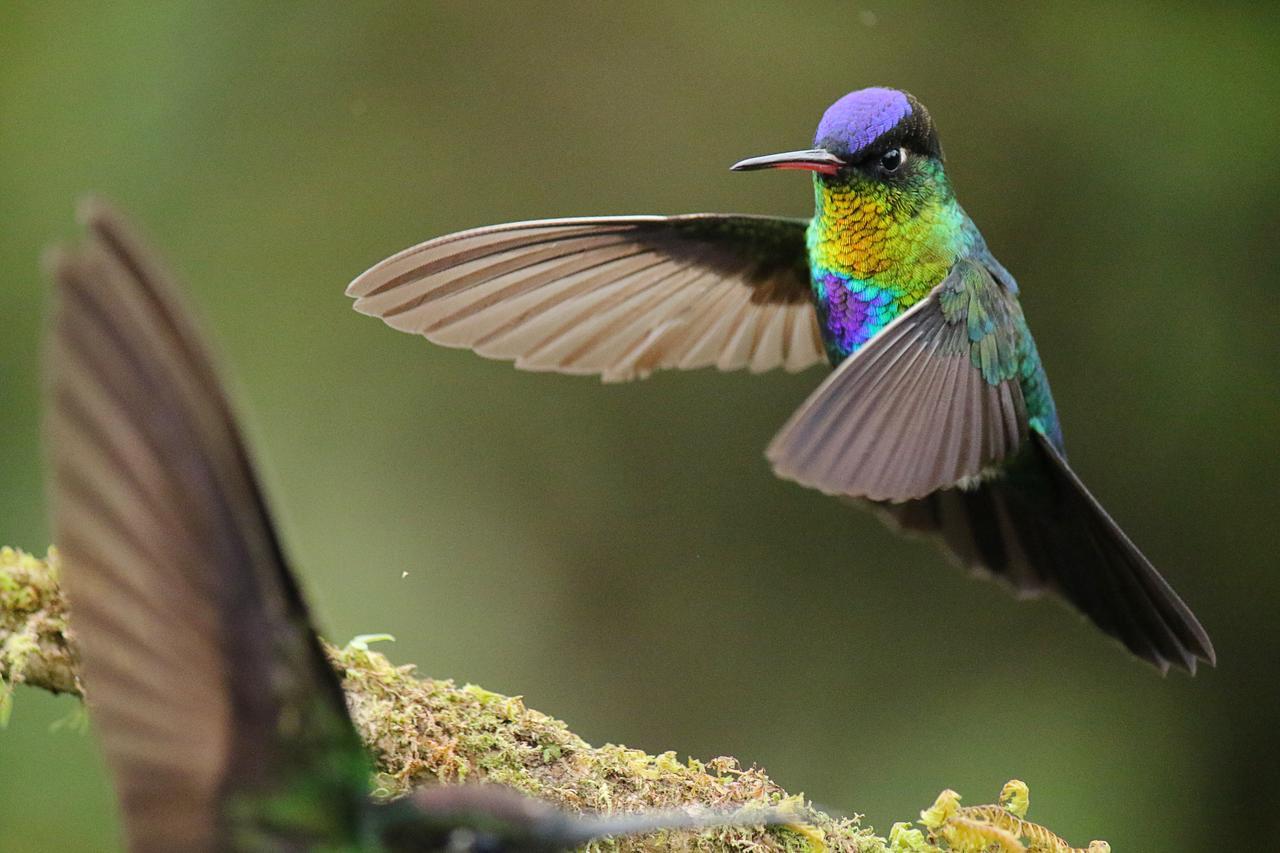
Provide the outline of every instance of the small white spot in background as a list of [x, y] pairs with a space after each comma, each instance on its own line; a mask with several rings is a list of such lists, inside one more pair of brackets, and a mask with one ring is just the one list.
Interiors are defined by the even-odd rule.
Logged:
[[407, 578], [409, 573], [407, 572], [409, 571], [402, 571], [401, 575], [401, 579]]
[[448, 837], [448, 842], [447, 851], [461, 853], [473, 850], [478, 839], [476, 834], [473, 830], [464, 827], [460, 827], [451, 831]]
[[870, 10], [863, 10], [859, 12], [859, 19], [862, 24], [867, 27], [874, 27], [878, 22], [878, 17], [876, 13]]

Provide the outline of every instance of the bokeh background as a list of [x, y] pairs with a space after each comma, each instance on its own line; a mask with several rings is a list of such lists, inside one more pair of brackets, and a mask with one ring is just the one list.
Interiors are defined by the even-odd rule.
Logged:
[[[48, 544], [39, 450], [38, 353], [48, 298], [36, 264], [42, 246], [74, 234], [73, 201], [89, 189], [110, 196], [139, 219], [186, 279], [229, 368], [292, 553], [328, 637], [391, 631], [395, 660], [525, 698], [594, 741], [761, 763], [784, 785], [887, 830], [949, 786], [982, 803], [1013, 775], [1031, 783], [1033, 814], [1080, 843], [1103, 836], [1119, 851], [1250, 849], [1280, 829], [1276, 747], [1280, 372], [1278, 353], [1280, 22], [1272, 11], [1173, 8], [1162, 4], [515, 4], [9, 3], [0, 12], [0, 542], [40, 551]], [[895, 539], [872, 518], [771, 476], [761, 449], [822, 375], [662, 374], [644, 383], [607, 388], [590, 379], [535, 375], [399, 334], [351, 311], [342, 287], [366, 266], [411, 243], [465, 226], [550, 215], [709, 210], [806, 214], [811, 194], [803, 175], [729, 175], [736, 158], [806, 145], [822, 109], [850, 88], [891, 84], [916, 92], [937, 118], [957, 191], [999, 257], [1020, 279], [1079, 472], [1203, 618], [1222, 662], [1194, 679], [1157, 676], [1054, 602], [1022, 603], [949, 567], [928, 545]], [[75, 703], [23, 690], [0, 742], [0, 849], [107, 850], [118, 844], [114, 802], [91, 736], [51, 728]]]

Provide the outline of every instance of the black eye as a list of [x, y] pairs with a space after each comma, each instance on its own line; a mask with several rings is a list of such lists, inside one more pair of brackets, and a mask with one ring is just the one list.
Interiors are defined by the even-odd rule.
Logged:
[[899, 170], [906, 161], [907, 157], [907, 153], [904, 148], [899, 147], [885, 152], [881, 157], [879, 163], [881, 169], [887, 173], [893, 173]]

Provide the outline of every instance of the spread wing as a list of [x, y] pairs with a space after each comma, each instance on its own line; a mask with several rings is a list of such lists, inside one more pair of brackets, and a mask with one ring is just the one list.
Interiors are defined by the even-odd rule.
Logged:
[[1015, 452], [1027, 437], [1028, 417], [1019, 381], [1019, 367], [1026, 339], [1025, 324], [1015, 296], [997, 282], [983, 265], [961, 260], [929, 295], [891, 323], [839, 366], [797, 411], [771, 443], [767, 453], [778, 475], [828, 493], [884, 501], [902, 501], [920, 497], [980, 475]]
[[305, 606], [290, 575], [236, 422], [197, 330], [175, 299], [163, 273], [117, 216], [98, 203], [83, 210], [90, 236], [83, 246], [50, 258], [58, 306], [49, 349], [49, 396], [46, 425], [51, 438], [54, 520], [92, 714], [119, 791], [131, 850], [221, 850], [265, 825], [256, 816], [303, 774], [315, 775], [313, 797], [292, 807], [291, 820], [334, 821], [351, 798], [364, 793], [363, 754], [346, 712], [343, 695], [309, 625]]
[[388, 325], [446, 346], [471, 348], [485, 357], [513, 360], [521, 369], [600, 375], [606, 382], [642, 378], [658, 369], [715, 366], [723, 371], [746, 367], [754, 373], [779, 367], [795, 372], [826, 359], [811, 299], [803, 221], [734, 215], [694, 214], [682, 216], [603, 217], [534, 221], [484, 227], [437, 238], [391, 256], [355, 279], [347, 289], [359, 312], [382, 318]]

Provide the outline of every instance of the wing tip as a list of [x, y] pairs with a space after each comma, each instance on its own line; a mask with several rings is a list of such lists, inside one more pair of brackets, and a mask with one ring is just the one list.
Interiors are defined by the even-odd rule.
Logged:
[[[344, 293], [347, 297], [357, 300], [357, 310], [359, 310], [359, 300], [364, 296], [372, 289], [368, 283], [372, 276], [383, 264], [379, 263], [354, 278], [345, 288]], [[363, 311], [360, 313], [369, 313]]]
[[132, 246], [137, 239], [133, 230], [126, 219], [110, 201], [98, 194], [87, 194], [77, 201], [75, 209], [75, 220], [96, 239], [111, 248]]
[[[75, 221], [98, 239], [109, 238], [127, 231], [122, 218], [113, 205], [98, 193], [88, 193], [75, 202]], [[62, 244], [54, 244], [47, 247], [41, 252], [39, 266], [42, 276], [60, 286], [66, 285], [75, 276], [84, 256], [84, 244], [73, 247]]]
[[79, 225], [89, 228], [94, 228], [99, 223], [119, 219], [118, 215], [111, 204], [102, 196], [96, 193], [88, 193], [77, 200], [75, 206], [75, 219]]
[[43, 249], [40, 256], [39, 266], [42, 274], [45, 278], [60, 286], [72, 275], [76, 264], [75, 253], [64, 245], [50, 245]]

